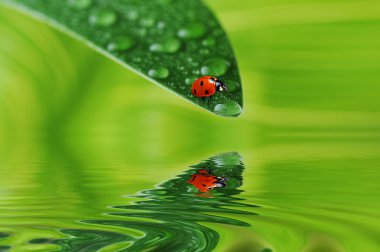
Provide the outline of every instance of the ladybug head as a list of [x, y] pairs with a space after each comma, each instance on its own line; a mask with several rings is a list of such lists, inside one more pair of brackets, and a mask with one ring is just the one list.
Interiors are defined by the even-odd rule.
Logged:
[[215, 83], [217, 91], [222, 91], [220, 92], [224, 91], [227, 91], [228, 89], [227, 85], [221, 81], [220, 80], [216, 80]]

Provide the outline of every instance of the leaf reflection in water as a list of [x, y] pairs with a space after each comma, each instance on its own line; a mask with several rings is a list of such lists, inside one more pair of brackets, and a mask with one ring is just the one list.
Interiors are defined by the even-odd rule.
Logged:
[[[12, 246], [5, 245], [0, 245], [0, 252], [7, 251], [12, 248], [10, 247]], [[0, 240], [8, 238], [10, 235], [5, 233], [0, 232]]]
[[[251, 211], [232, 209], [230, 208], [251, 208], [256, 206], [243, 203], [237, 196], [242, 191], [238, 188], [242, 185], [244, 166], [238, 153], [230, 152], [216, 156], [192, 166], [182, 174], [159, 185], [156, 189], [146, 190], [133, 197], [143, 199], [130, 205], [113, 206], [121, 211], [106, 213], [111, 219], [97, 220], [83, 220], [81, 223], [101, 225], [131, 229], [142, 232], [142, 236], [122, 234], [114, 232], [95, 230], [59, 230], [71, 238], [53, 240], [35, 239], [30, 242], [34, 244], [45, 243], [52, 243], [60, 246], [60, 251], [95, 251], [119, 243], [127, 243], [119, 251], [212, 251], [220, 241], [218, 232], [200, 223], [216, 223], [240, 226], [251, 226], [247, 223], [236, 219], [217, 215], [224, 214], [255, 215]], [[196, 174], [200, 174], [200, 170], [205, 174], [211, 176], [211, 183], [216, 182], [212, 178], [222, 179], [226, 185], [213, 187], [208, 190], [201, 190], [188, 181]]]

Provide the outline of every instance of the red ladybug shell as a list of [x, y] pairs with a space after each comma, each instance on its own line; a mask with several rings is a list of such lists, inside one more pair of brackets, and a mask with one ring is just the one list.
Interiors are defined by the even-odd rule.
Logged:
[[216, 187], [216, 183], [219, 181], [218, 177], [214, 176], [209, 174], [209, 172], [203, 169], [202, 169], [198, 171], [198, 173], [192, 175], [191, 179], [187, 181], [188, 183], [192, 184], [201, 192], [206, 192], [215, 187]]
[[209, 97], [215, 94], [216, 91], [216, 87], [215, 82], [217, 79], [216, 77], [210, 76], [203, 76], [194, 81], [194, 82], [192, 86], [192, 92], [194, 96], [199, 97]]

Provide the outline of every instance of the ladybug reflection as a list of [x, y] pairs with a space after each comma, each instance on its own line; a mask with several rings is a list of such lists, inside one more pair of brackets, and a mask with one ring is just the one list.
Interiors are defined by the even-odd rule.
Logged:
[[198, 171], [198, 173], [192, 175], [191, 179], [187, 181], [189, 183], [194, 185], [201, 192], [207, 192], [215, 188], [226, 187], [226, 184], [227, 178], [222, 177], [218, 177], [210, 174], [207, 170], [203, 169], [202, 169]]

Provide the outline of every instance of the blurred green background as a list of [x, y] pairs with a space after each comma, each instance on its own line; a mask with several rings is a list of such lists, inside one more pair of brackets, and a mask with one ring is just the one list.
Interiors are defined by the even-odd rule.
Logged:
[[187, 166], [221, 152], [238, 151], [246, 162], [242, 198], [252, 204], [261, 206], [258, 217], [245, 217], [251, 228], [232, 228], [224, 225], [208, 224], [222, 235], [217, 251], [232, 251], [236, 248], [249, 248], [252, 252], [268, 246], [276, 251], [376, 251], [379, 247], [379, 218], [377, 201], [380, 155], [380, 1], [271, 0], [259, 1], [207, 0], [208, 4], [220, 19], [231, 39], [240, 67], [244, 91], [244, 111], [238, 119], [221, 118], [200, 109], [125, 69], [77, 41], [31, 18], [4, 7], [0, 7], [0, 177], [0, 233], [12, 234], [10, 238], [0, 239], [0, 245], [13, 246], [15, 251], [27, 251], [40, 248], [27, 243], [31, 238], [60, 236], [54, 229], [66, 227], [81, 228], [75, 220], [97, 218], [111, 205], [127, 204], [133, 201], [119, 196], [136, 194], [185, 171]]

